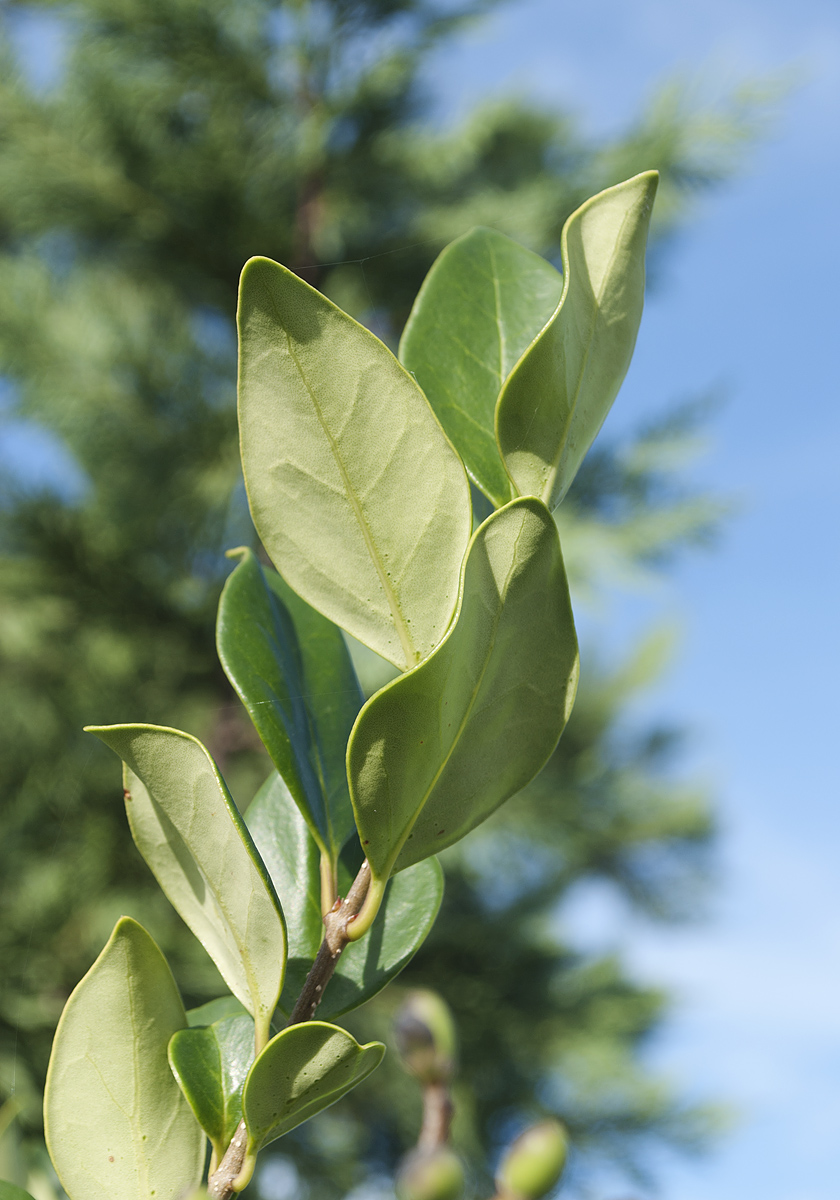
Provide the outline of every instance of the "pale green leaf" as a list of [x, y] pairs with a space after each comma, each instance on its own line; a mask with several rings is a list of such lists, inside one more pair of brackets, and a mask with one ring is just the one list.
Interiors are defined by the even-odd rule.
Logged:
[[240, 338], [239, 415], [243, 467], [254, 523], [270, 557], [291, 587], [315, 608], [400, 668], [410, 667], [428, 655], [444, 636], [456, 604], [459, 570], [471, 527], [469, 490], [464, 469], [416, 383], [378, 339], [290, 271], [271, 260], [256, 258], [245, 265], [241, 281], [238, 317]]
[[187, 1024], [184, 1009], [170, 969], [151, 936], [131, 918], [121, 918], [100, 956], [71, 994], [58, 1025], [48, 1070], [44, 1112], [47, 1144], [59, 1179], [72, 1200], [177, 1200], [201, 1182], [206, 1140], [173, 1076], [166, 1057], [169, 1039]]
[[173, 906], [212, 957], [229, 988], [254, 1017], [263, 1045], [282, 985], [286, 954], [286, 941], [283, 914], [268, 875], [210, 754], [196, 738], [171, 728], [134, 724], [88, 728], [123, 759], [127, 814], [134, 841]]
[[376, 1041], [362, 1046], [344, 1029], [319, 1021], [313, 1021], [291, 1026], [272, 1039], [257, 1059], [246, 1078], [243, 1094], [243, 1110], [249, 1138], [249, 1154], [288, 1132], [338, 1100], [368, 1076], [380, 1063], [385, 1051], [384, 1045]]
[[494, 419], [497, 400], [505, 378], [558, 307], [564, 278], [549, 262], [495, 230], [478, 227], [450, 244], [433, 264], [417, 296], [400, 343], [400, 359], [417, 380], [475, 483], [498, 507], [512, 499], [511, 483], [496, 444]]
[[[306, 825], [281, 778], [275, 773], [263, 785], [246, 813], [246, 821], [280, 899], [287, 920], [289, 961], [279, 1009], [290, 1014], [323, 938], [320, 904], [319, 856]], [[379, 915], [367, 936], [346, 946], [318, 1009], [319, 1017], [334, 1018], [363, 1004], [384, 987], [404, 968], [429, 933], [438, 912], [443, 892], [443, 873], [433, 857], [398, 875], [387, 886]], [[338, 889], [345, 895], [351, 881], [351, 873], [346, 873], [342, 855]]]
[[459, 840], [543, 768], [570, 715], [578, 676], [577, 643], [556, 526], [542, 503], [530, 498], [517, 500], [490, 516], [474, 535], [465, 565], [458, 614], [447, 639], [426, 662], [399, 678], [369, 700], [359, 715], [348, 749], [348, 771], [360, 838], [375, 877], [381, 880]]
[[255, 1057], [255, 1029], [253, 1020], [247, 1013], [224, 1018], [206, 1026], [180, 1030], [170, 1040], [168, 1051], [170, 1066], [199, 1123], [207, 1134], [219, 1160], [223, 1156], [242, 1118], [241, 1096], [245, 1079]]
[[217, 625], [217, 644], [221, 664], [245, 705], [273, 761], [291, 791], [325, 855], [333, 862], [355, 827], [346, 778], [345, 759], [347, 741], [363, 698], [342, 633], [335, 625], [299, 598], [274, 571], [264, 571], [251, 550], [241, 549], [242, 560], [225, 583], [220, 601]]
[[651, 170], [589, 198], [565, 223], [561, 245], [564, 279], [563, 297], [553, 318], [513, 370], [499, 397], [496, 419], [497, 440], [508, 471], [521, 495], [539, 496], [552, 510], [563, 499], [584, 457], [608, 413], [629, 367], [641, 318], [644, 298], [646, 239], [659, 175]]

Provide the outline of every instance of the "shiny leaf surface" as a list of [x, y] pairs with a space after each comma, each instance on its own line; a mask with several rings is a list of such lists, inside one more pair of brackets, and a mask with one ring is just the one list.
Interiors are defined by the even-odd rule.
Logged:
[[225, 1018], [247, 1014], [247, 1010], [235, 997], [228, 995], [209, 1001], [202, 1005], [187, 1011], [187, 1022], [190, 1027], [209, 1025]]
[[252, 551], [243, 548], [242, 559], [225, 584], [220, 601], [217, 626], [217, 643], [221, 664], [246, 707], [274, 763], [293, 795], [323, 852], [334, 862], [341, 847], [355, 829], [346, 778], [345, 757], [348, 738], [363, 698], [341, 630], [299, 598], [274, 571], [263, 571]]

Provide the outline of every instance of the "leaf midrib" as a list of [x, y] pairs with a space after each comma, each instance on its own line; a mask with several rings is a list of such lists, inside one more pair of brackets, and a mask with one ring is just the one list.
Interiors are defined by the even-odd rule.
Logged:
[[[506, 577], [493, 625], [493, 631], [479, 676], [459, 727], [445, 756], [423, 796], [422, 801], [418, 806], [412, 819], [405, 829], [401, 840], [389, 863], [389, 876], [412, 830], [425, 809], [440, 777], [459, 745], [481, 689], [495, 646], [510, 581], [515, 565], [518, 546], [524, 531], [523, 521], [514, 541], [511, 557], [511, 565]], [[459, 611], [458, 622], [462, 618]]]
[[342, 478], [347, 496], [366, 545], [370, 559], [376, 571], [390, 608], [393, 621], [400, 639], [407, 667], [417, 662], [418, 655], [402, 615], [396, 595], [392, 588], [357, 495], [352, 485], [345, 465], [337, 444], [326, 422], [322, 411], [293, 347], [290, 334], [284, 329], [288, 351], [311, 401], [319, 423], [328, 443]]
[[[625, 213], [615, 240], [607, 269], [604, 273], [601, 289], [597, 293], [594, 318], [590, 322], [590, 330], [578, 375], [577, 384], [558, 443], [558, 450], [550, 465], [547, 477], [547, 482], [541, 498], [547, 507], [551, 508], [551, 498], [558, 469], [565, 452], [568, 435], [573, 422], [587, 370], [601, 311], [601, 303], [607, 281], [610, 277], [625, 226], [631, 215], [629, 208]], [[571, 276], [571, 265], [568, 261], [569, 283], [568, 294], [562, 302], [557, 316], [558, 326], [570, 297], [573, 284]]]

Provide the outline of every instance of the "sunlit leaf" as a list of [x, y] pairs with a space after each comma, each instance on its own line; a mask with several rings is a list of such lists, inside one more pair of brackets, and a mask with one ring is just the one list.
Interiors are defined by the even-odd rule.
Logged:
[[72, 1200], [175, 1200], [201, 1182], [206, 1141], [172, 1074], [167, 1059], [167, 1046], [172, 1035], [187, 1025], [179, 993], [165, 959], [149, 934], [131, 918], [120, 919], [103, 951], [70, 996], [59, 1023], [50, 1060], [45, 1099], [45, 1125], [48, 1148], [62, 1185]]
[[285, 929], [282, 912], [268, 875], [210, 754], [196, 738], [173, 729], [138, 724], [89, 728], [123, 759], [127, 815], [135, 843], [170, 901], [215, 962], [228, 987], [255, 1018], [263, 1042], [282, 986], [286, 953]]
[[552, 315], [560, 300], [564, 279], [550, 263], [499, 232], [477, 227], [449, 245], [433, 264], [417, 296], [400, 344], [400, 359], [417, 380], [475, 482], [498, 508], [512, 498], [511, 482], [501, 458], [495, 438], [495, 408], [502, 385], [515, 364]]
[[256, 257], [243, 268], [239, 299], [240, 365], [239, 412], [243, 468], [254, 522], [269, 555], [290, 586], [315, 608], [400, 668], [410, 667], [428, 655], [444, 636], [455, 607], [459, 572], [471, 525], [469, 490], [464, 470], [419, 388], [383, 343], [289, 270], [269, 260]]
[[539, 772], [555, 746], [571, 711], [578, 675], [577, 643], [556, 526], [540, 501], [520, 498], [492, 515], [476, 532], [466, 561], [458, 614], [447, 639], [428, 660], [369, 699], [359, 716], [348, 749], [348, 769], [360, 838], [375, 878], [382, 880], [460, 839]]
[[255, 1062], [246, 1080], [243, 1093], [243, 1110], [249, 1137], [249, 1152], [253, 1152], [291, 1130], [338, 1100], [368, 1076], [381, 1062], [386, 1047], [378, 1041], [362, 1046], [346, 1031], [320, 1020], [291, 1026], [272, 1039]]
[[520, 494], [538, 496], [552, 509], [563, 499], [584, 457], [610, 409], [629, 367], [641, 318], [644, 298], [646, 238], [659, 175], [651, 170], [589, 198], [568, 220], [562, 234], [564, 289], [558, 311], [509, 376], [498, 401], [497, 441], [510, 474]]

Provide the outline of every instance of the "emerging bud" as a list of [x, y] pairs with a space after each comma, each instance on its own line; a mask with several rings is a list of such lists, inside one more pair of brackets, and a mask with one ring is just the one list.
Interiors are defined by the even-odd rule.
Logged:
[[562, 1124], [554, 1119], [546, 1119], [525, 1130], [511, 1145], [503, 1157], [496, 1175], [496, 1183], [499, 1192], [512, 1200], [540, 1200], [552, 1191], [561, 1178], [565, 1164], [568, 1146], [566, 1133]]
[[445, 1146], [428, 1152], [414, 1152], [406, 1158], [396, 1178], [395, 1187], [398, 1200], [459, 1200], [464, 1190], [464, 1171], [460, 1159], [452, 1150]]
[[432, 991], [417, 990], [410, 993], [395, 1017], [394, 1030], [396, 1045], [404, 1067], [424, 1084], [448, 1083], [451, 1079], [455, 1068], [456, 1044], [456, 1031], [450, 1010], [441, 997]]

